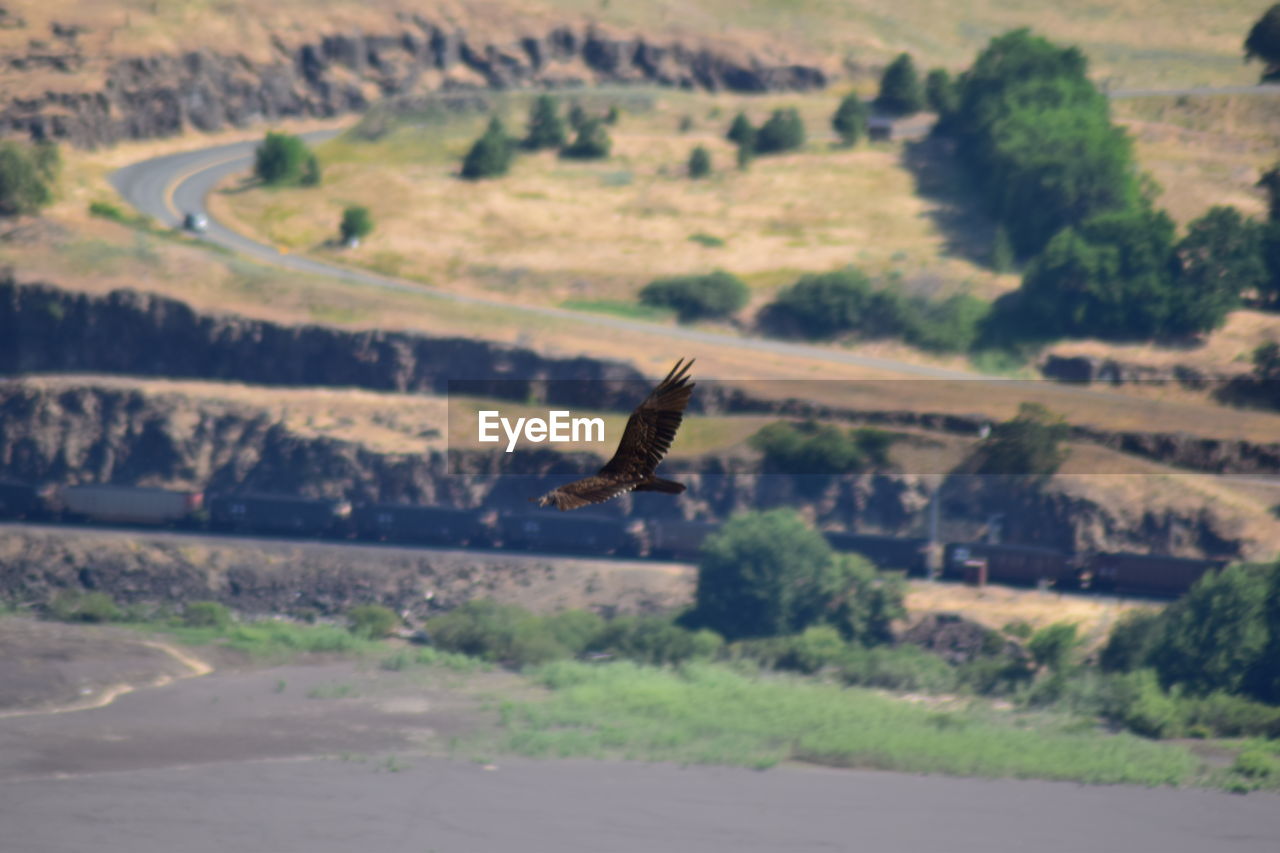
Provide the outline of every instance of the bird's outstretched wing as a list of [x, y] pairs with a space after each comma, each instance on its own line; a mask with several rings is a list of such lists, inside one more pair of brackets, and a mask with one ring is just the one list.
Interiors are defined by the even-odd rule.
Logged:
[[615, 454], [597, 474], [564, 485], [535, 500], [542, 506], [552, 505], [561, 510], [570, 510], [593, 503], [604, 502], [641, 486], [677, 495], [685, 489], [681, 484], [654, 479], [654, 471], [669, 449], [683, 418], [683, 412], [689, 402], [694, 384], [688, 380], [688, 372], [694, 360], [685, 363], [682, 358], [630, 416]]
[[695, 384], [689, 381], [688, 372], [694, 361], [681, 359], [630, 416], [615, 454], [599, 472], [601, 476], [614, 477], [637, 482], [650, 478], [668, 451], [683, 418], [683, 413], [689, 401]]

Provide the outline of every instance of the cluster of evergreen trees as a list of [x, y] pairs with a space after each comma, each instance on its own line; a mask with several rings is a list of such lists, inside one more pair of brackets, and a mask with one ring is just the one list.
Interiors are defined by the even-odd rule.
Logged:
[[607, 159], [613, 145], [606, 126], [617, 123], [620, 113], [615, 105], [604, 117], [589, 116], [579, 103], [572, 106], [566, 119], [561, 117], [557, 102], [550, 95], [540, 95], [531, 105], [526, 133], [522, 140], [510, 136], [500, 119], [494, 117], [483, 134], [474, 143], [463, 160], [461, 177], [472, 180], [503, 176], [508, 172], [518, 149], [529, 151], [557, 149], [562, 157], [576, 159]]

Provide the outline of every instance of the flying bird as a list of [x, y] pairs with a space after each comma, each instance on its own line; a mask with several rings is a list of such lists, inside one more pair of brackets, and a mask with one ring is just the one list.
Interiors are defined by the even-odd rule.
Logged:
[[630, 415], [616, 453], [597, 474], [570, 483], [531, 500], [544, 507], [550, 505], [565, 511], [608, 500], [631, 491], [650, 491], [672, 494], [682, 494], [686, 488], [683, 484], [654, 476], [655, 470], [668, 451], [680, 425], [695, 384], [688, 380], [688, 372], [695, 360], [691, 359], [686, 364], [682, 358]]

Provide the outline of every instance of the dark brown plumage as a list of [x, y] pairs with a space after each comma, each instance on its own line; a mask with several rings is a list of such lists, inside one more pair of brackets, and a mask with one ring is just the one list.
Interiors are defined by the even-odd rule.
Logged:
[[695, 384], [688, 380], [688, 372], [694, 361], [685, 362], [681, 359], [630, 416], [615, 454], [596, 475], [577, 480], [532, 500], [543, 506], [550, 505], [564, 511], [608, 500], [630, 491], [655, 491], [670, 494], [680, 494], [686, 490], [683, 484], [655, 477], [653, 473], [670, 448]]

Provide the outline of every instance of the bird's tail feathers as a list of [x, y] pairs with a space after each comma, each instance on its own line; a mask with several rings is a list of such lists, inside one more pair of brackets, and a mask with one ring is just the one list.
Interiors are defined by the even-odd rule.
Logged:
[[654, 477], [635, 487], [634, 491], [651, 491], [672, 494], [680, 494], [686, 491], [686, 486], [678, 482], [661, 478]]

